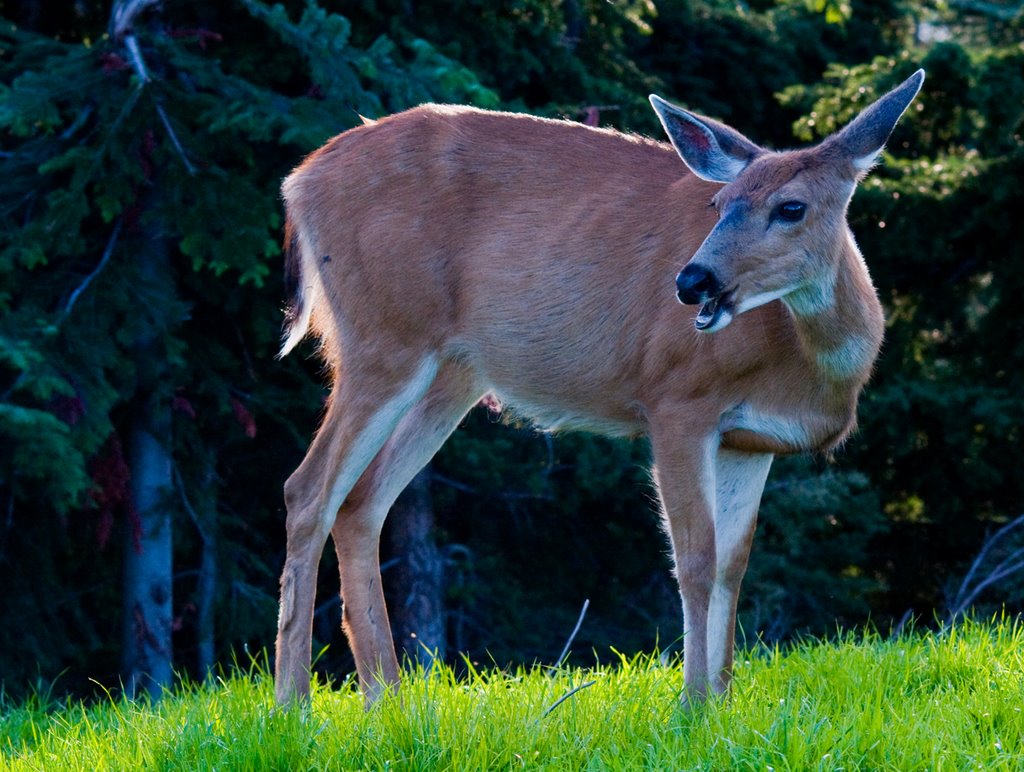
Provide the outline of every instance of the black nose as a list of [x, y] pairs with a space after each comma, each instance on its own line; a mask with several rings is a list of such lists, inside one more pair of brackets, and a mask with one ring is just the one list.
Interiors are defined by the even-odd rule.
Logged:
[[703, 266], [694, 264], [689, 264], [682, 269], [676, 278], [677, 296], [680, 301], [685, 304], [697, 304], [720, 294], [720, 284], [712, 272]]

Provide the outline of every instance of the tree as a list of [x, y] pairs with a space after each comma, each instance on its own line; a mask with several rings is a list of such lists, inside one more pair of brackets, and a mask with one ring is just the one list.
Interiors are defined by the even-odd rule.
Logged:
[[[124, 683], [133, 693], [138, 685], [155, 694], [170, 681], [174, 627], [184, 625], [188, 604], [175, 601], [171, 533], [188, 525], [182, 512], [205, 513], [195, 527], [203, 543], [215, 532], [209, 513], [227, 506], [218, 493], [235, 478], [224, 438], [256, 435], [255, 410], [262, 405], [269, 421], [292, 427], [282, 408], [305, 395], [314, 411], [320, 400], [316, 386], [295, 387], [302, 368], [273, 365], [279, 290], [265, 281], [279, 252], [276, 182], [294, 159], [359, 118], [433, 97], [486, 102], [492, 98], [471, 74], [421, 41], [402, 48], [382, 37], [367, 52], [348, 45], [349, 22], [310, 3], [295, 22], [283, 7], [247, 2], [248, 20], [232, 17], [244, 31], [286, 43], [269, 73], [240, 56], [231, 72], [211, 54], [224, 38], [203, 24], [218, 21], [201, 7], [178, 7], [170, 18], [155, 1], [115, 3], [110, 35], [97, 42], [62, 42], [6, 26], [0, 129], [5, 132], [4, 239], [0, 259], [4, 282], [0, 363], [4, 367], [0, 428], [6, 440], [1, 465], [9, 518], [25, 529], [63, 530], [72, 543], [83, 536], [81, 525], [53, 519], [91, 510], [98, 515], [101, 547], [117, 514], [124, 538]], [[33, 536], [8, 529], [4, 573], [19, 571], [15, 544], [31, 543]], [[12, 587], [31, 605], [47, 606], [42, 589], [15, 580]], [[32, 552], [62, 574], [59, 545], [51, 543]], [[65, 651], [43, 645], [20, 662], [61, 658]], [[196, 584], [207, 586], [216, 564], [206, 554]], [[263, 517], [270, 517], [277, 506], [263, 504]], [[220, 549], [246, 550], [237, 541]]]
[[389, 614], [398, 655], [428, 667], [436, 660], [444, 662], [447, 654], [447, 616], [444, 606], [444, 556], [435, 537], [436, 522], [430, 488], [431, 473], [429, 466], [416, 476], [395, 503], [389, 514], [385, 540], [391, 559], [387, 585]]

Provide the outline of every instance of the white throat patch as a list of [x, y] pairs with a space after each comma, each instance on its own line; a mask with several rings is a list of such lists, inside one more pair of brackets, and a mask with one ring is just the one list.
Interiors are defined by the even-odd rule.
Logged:
[[835, 288], [836, 278], [835, 274], [830, 274], [824, 280], [803, 285], [793, 289], [782, 298], [784, 302], [793, 314], [799, 317], [808, 317], [820, 314], [832, 308], [835, 302]]

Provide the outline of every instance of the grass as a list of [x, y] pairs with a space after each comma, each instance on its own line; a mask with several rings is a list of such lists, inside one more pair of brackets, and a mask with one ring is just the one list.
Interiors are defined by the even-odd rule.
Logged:
[[[914, 632], [891, 639], [870, 633], [844, 635], [838, 642], [809, 642], [786, 649], [739, 656], [731, 696], [688, 710], [678, 706], [682, 669], [652, 656], [625, 658], [593, 670], [562, 670], [551, 676], [544, 668], [476, 671], [461, 679], [445, 668], [407, 678], [399, 698], [389, 698], [368, 714], [351, 682], [336, 688], [316, 684], [309, 707], [281, 711], [273, 707], [271, 678], [259, 670], [227, 676], [212, 685], [180, 687], [157, 704], [113, 699], [88, 707], [74, 701], [50, 706], [40, 697], [0, 706], [0, 770], [267, 770], [344, 769], [447, 770], [512, 769], [901, 770], [1024, 769], [1024, 626], [1002, 619], [989, 624], [966, 622], [944, 635]], [[590, 680], [594, 685], [581, 689], [551, 709], [560, 698]]]

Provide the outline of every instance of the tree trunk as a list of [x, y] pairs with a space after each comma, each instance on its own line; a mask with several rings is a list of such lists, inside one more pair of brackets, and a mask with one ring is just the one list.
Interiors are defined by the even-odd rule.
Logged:
[[[167, 387], [168, 365], [162, 338], [167, 332], [166, 319], [161, 318], [159, 304], [142, 302], [137, 312], [141, 326], [134, 344], [137, 380], [132, 402], [134, 409], [130, 433], [128, 465], [131, 471], [132, 521], [126, 530], [122, 622], [122, 672], [126, 693], [132, 697], [144, 692], [157, 699], [172, 681], [173, 653], [172, 637], [173, 615], [172, 515], [175, 497], [171, 451], [172, 435], [171, 402]], [[140, 298], [155, 298], [174, 284], [167, 245], [157, 224], [149, 223], [140, 234], [133, 251]], [[149, 79], [131, 33], [141, 13], [160, 4], [160, 0], [115, 0], [112, 5], [109, 26], [112, 39], [125, 45], [125, 52], [143, 83]], [[159, 208], [159, 185], [149, 178], [150, 188], [143, 196], [143, 207], [152, 210]]]
[[[216, 662], [215, 655], [215, 618], [214, 613], [218, 576], [216, 506], [211, 502], [198, 512], [196, 525], [202, 541], [199, 575], [196, 593], [197, 619], [197, 665], [199, 674], [205, 679], [210, 679]], [[214, 490], [214, 472], [211, 464], [207, 471], [206, 490]]]
[[131, 698], [145, 691], [156, 699], [161, 695], [163, 687], [170, 685], [172, 677], [172, 523], [170, 504], [173, 496], [170, 444], [170, 412], [168, 406], [140, 394], [140, 402], [131, 432], [129, 446], [129, 464], [132, 474], [131, 491], [135, 517], [126, 530], [125, 546], [122, 668], [125, 690]]
[[[128, 464], [130, 468], [133, 521], [126, 530], [124, 584], [122, 672], [126, 691], [131, 697], [146, 692], [157, 699], [172, 680], [172, 581], [172, 513], [177, 500], [173, 483], [171, 394], [167, 390], [168, 366], [163, 337], [167, 332], [157, 304], [139, 308], [139, 321], [146, 320], [135, 342], [136, 389], [133, 398], [134, 412], [130, 432]], [[168, 247], [157, 227], [145, 228], [134, 246], [139, 291], [143, 297], [172, 285]], [[147, 203], [154, 206], [154, 196]]]
[[446, 617], [443, 600], [444, 561], [435, 539], [435, 519], [429, 490], [430, 470], [429, 466], [418, 474], [394, 504], [388, 518], [390, 557], [395, 562], [384, 585], [390, 589], [389, 608], [394, 638], [400, 656], [404, 653], [413, 662], [429, 667], [435, 659], [443, 661], [446, 653]]

